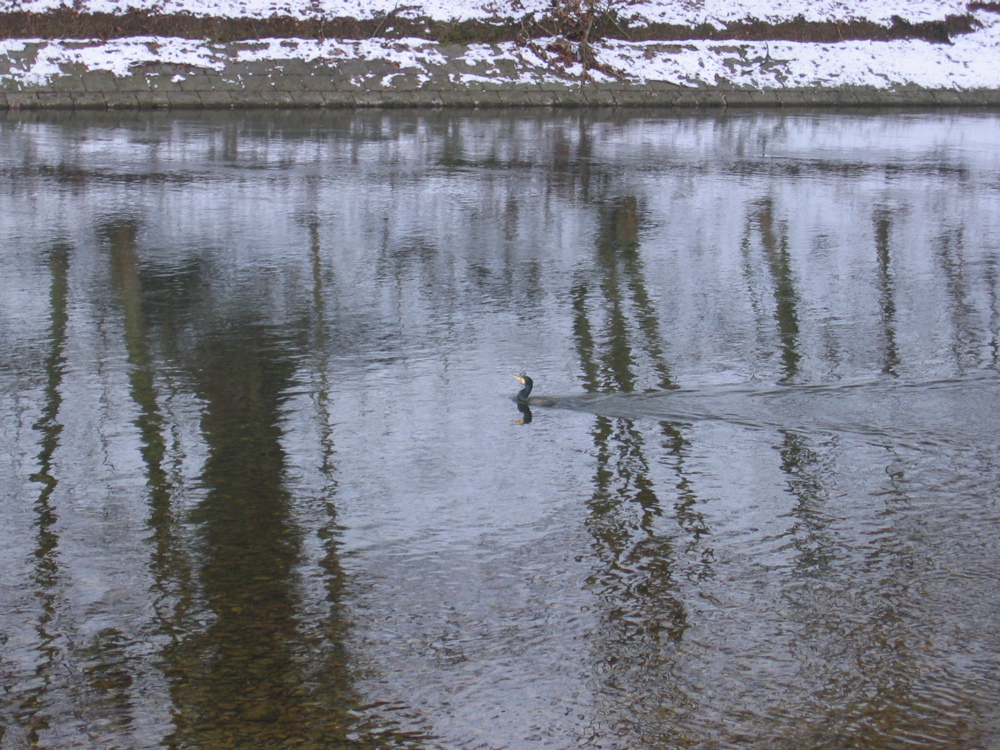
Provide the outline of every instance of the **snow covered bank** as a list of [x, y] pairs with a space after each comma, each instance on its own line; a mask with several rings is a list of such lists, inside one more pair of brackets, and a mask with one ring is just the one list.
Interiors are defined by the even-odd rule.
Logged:
[[[693, 41], [681, 44], [608, 40], [591, 45], [598, 67], [586, 73], [596, 82], [609, 82], [619, 78], [640, 83], [658, 81], [685, 87], [726, 86], [761, 90], [789, 87], [833, 87], [854, 86], [889, 89], [911, 86], [934, 89], [1000, 89], [1000, 14], [979, 12], [983, 28], [948, 45], [909, 40], [884, 42], [852, 41], [835, 44], [814, 44], [787, 42], [727, 42]], [[161, 64], [187, 66], [219, 72], [234, 64], [265, 60], [337, 63], [380, 60], [390, 63], [399, 73], [378, 76], [377, 81], [361, 72], [353, 79], [356, 86], [391, 88], [394, 77], [408, 71], [421, 87], [446, 68], [451, 83], [528, 85], [559, 82], [573, 87], [583, 81], [584, 69], [580, 63], [562, 64], [554, 50], [556, 40], [539, 40], [529, 47], [512, 43], [447, 46], [420, 39], [388, 40], [327, 40], [265, 39], [258, 42], [225, 45], [186, 39], [146, 37], [95, 42], [28, 40], [0, 40], [0, 55], [8, 60], [6, 71], [0, 71], [0, 82], [16, 83], [20, 89], [45, 87], [77, 70], [105, 71], [121, 78], [145, 66]]]
[[648, 55], [649, 44], [607, 41], [598, 47], [601, 62], [633, 79], [644, 81], [657, 80], [692, 86], [709, 86], [724, 82], [740, 88], [767, 89], [789, 87], [832, 87], [855, 86], [889, 89], [911, 86], [933, 89], [1000, 88], [1000, 15], [980, 13], [984, 28], [973, 34], [956, 38], [952, 45], [935, 44], [920, 40], [878, 42], [850, 41], [834, 44], [771, 42], [732, 43], [693, 41], [674, 51]]
[[[770, 4], [717, 0], [686, 4], [646, 2], [618, 4], [621, 9], [651, 22], [725, 23], [734, 19], [759, 18], [787, 21], [791, 15], [825, 21], [856, 18], [887, 20], [902, 12], [913, 22], [962, 13], [973, 15], [977, 29], [946, 44], [914, 39], [879, 41], [867, 39], [832, 43], [693, 39], [679, 42], [596, 39], [584, 42], [558, 37], [495, 43], [447, 44], [423, 38], [324, 39], [276, 38], [226, 43], [158, 36], [99, 40], [0, 39], [0, 94], [8, 96], [8, 106], [21, 106], [15, 96], [29, 92], [99, 92], [125, 93], [120, 106], [129, 106], [133, 92], [206, 90], [214, 87], [242, 93], [291, 91], [279, 79], [298, 75], [302, 91], [357, 95], [368, 93], [511, 89], [574, 92], [582, 87], [662, 85], [684, 90], [767, 91], [858, 88], [880, 91], [1000, 91], [1000, 8], [956, 2], [814, 3], [792, 0]], [[289, 1], [279, 6], [264, 0], [226, 0], [210, 5], [215, 14], [389, 13], [389, 3], [340, 0]], [[488, 6], [438, 0], [421, 5], [418, 12], [439, 17], [468, 17], [511, 10], [514, 0]], [[157, 8], [182, 13], [208, 12], [204, 0], [168, 0]], [[92, 11], [123, 7], [108, 0], [88, 0], [82, 4]], [[55, 0], [26, 0], [19, 7], [40, 10], [54, 7]], [[329, 106], [327, 99], [305, 97], [310, 105]], [[541, 0], [526, 0], [524, 13], [542, 5]], [[80, 106], [76, 100], [59, 100], [51, 106]], [[232, 101], [223, 96], [211, 106], [224, 106]], [[263, 86], [247, 83], [254, 77], [265, 79]], [[92, 79], [79, 87], [78, 78], [90, 74]], [[286, 103], [304, 103], [290, 94]], [[151, 106], [172, 106], [168, 100]], [[560, 103], [549, 98], [536, 103]]]

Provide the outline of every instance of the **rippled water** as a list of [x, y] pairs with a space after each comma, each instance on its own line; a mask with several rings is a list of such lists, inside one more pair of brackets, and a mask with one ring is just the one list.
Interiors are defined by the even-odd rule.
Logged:
[[[0, 748], [914, 748], [996, 748], [1000, 742], [1000, 430], [1000, 115], [975, 113], [810, 114], [360, 113], [298, 112], [194, 116], [5, 117], [0, 129]], [[558, 405], [521, 412], [511, 400], [521, 371]]]

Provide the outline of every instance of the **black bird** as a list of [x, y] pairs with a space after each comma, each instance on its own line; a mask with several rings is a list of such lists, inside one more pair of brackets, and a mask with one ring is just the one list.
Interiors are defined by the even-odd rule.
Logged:
[[515, 376], [514, 377], [525, 386], [517, 393], [516, 398], [517, 403], [526, 405], [546, 407], [551, 407], [556, 405], [555, 401], [551, 399], [538, 397], [529, 397], [533, 387], [533, 381], [528, 375]]

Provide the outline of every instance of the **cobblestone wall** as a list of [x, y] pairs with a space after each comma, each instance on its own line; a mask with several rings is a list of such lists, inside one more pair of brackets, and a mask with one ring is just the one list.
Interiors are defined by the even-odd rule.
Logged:
[[239, 51], [253, 48], [253, 43], [214, 46], [221, 51], [212, 67], [145, 62], [130, 68], [125, 76], [90, 68], [81, 63], [63, 63], [43, 77], [28, 74], [43, 43], [29, 43], [21, 50], [0, 57], [0, 108], [19, 109], [45, 108], [84, 109], [283, 107], [355, 108], [360, 107], [649, 106], [690, 107], [763, 106], [884, 106], [889, 105], [1000, 106], [1000, 91], [908, 88], [891, 90], [858, 87], [840, 88], [785, 88], [750, 90], [726, 86], [684, 87], [660, 81], [614, 80], [600, 83], [519, 64], [509, 59], [468, 61], [464, 45], [437, 46], [434, 62], [411, 68], [389, 60], [274, 60], [238, 61]]

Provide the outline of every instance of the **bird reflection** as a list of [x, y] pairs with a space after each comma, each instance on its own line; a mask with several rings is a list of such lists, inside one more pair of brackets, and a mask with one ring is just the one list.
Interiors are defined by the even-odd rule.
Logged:
[[516, 403], [518, 409], [522, 415], [522, 419], [515, 424], [527, 424], [531, 423], [533, 416], [529, 405], [526, 402], [518, 401]]

